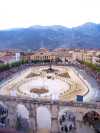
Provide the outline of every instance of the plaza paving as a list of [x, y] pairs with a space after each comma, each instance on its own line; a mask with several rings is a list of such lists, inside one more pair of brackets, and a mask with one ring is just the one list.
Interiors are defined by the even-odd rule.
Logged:
[[[30, 94], [30, 89], [34, 88], [35, 87], [48, 87], [46, 88], [50, 91], [46, 94], [43, 94], [43, 96], [49, 95], [49, 98], [58, 99], [60, 98], [60, 100], [75, 100], [76, 95], [85, 95], [84, 97], [84, 101], [94, 101], [98, 96], [99, 92], [99, 88], [98, 84], [97, 84], [95, 79], [94, 79], [82, 70], [76, 68], [70, 67], [58, 67], [54, 66], [55, 69], [57, 69], [62, 72], [66, 70], [67, 70], [70, 76], [70, 78], [68, 79], [61, 78], [57, 76], [54, 75], [56, 74], [52, 74], [53, 79], [47, 79], [47, 75], [43, 75], [39, 77], [36, 77], [29, 81], [26, 80], [26, 76], [32, 72], [32, 71], [37, 72], [41, 71], [41, 70], [46, 68], [44, 67], [42, 67], [30, 68], [14, 75], [13, 77], [2, 84], [1, 83], [0, 90], [0, 94], [4, 95], [21, 96], [35, 97], [37, 95]], [[17, 91], [19, 90], [20, 92]]]
[[[67, 133], [96, 133], [93, 128], [88, 126], [89, 125], [79, 124], [78, 122], [77, 127], [77, 129], [70, 131]], [[49, 129], [40, 129], [39, 128], [38, 133], [49, 133]], [[62, 132], [62, 133], [66, 133], [66, 132]]]
[[88, 126], [89, 125], [85, 125], [83, 124], [77, 123], [77, 129], [70, 132], [68, 133], [95, 133], [94, 129], [93, 128]]

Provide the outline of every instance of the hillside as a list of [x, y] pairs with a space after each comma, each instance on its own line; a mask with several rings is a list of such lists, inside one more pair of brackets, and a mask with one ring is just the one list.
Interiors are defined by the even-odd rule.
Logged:
[[34, 26], [27, 28], [23, 28], [15, 29], [0, 31], [0, 49], [10, 48], [14, 48], [31, 49], [37, 49], [41, 47], [45, 47], [50, 49], [59, 48], [57, 47], [80, 48], [100, 48], [100, 24], [90, 23], [86, 23], [86, 24], [73, 28], [69, 28], [57, 25], [51, 26]]

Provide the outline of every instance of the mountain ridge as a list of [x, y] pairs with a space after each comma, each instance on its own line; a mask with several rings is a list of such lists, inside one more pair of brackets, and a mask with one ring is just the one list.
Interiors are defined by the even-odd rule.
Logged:
[[11, 48], [29, 49], [37, 49], [43, 47], [45, 47], [51, 49], [62, 47], [63, 48], [100, 48], [100, 24], [90, 23], [91, 22], [79, 26], [70, 28], [63, 26], [59, 25], [45, 26], [41, 26], [39, 25], [33, 26], [26, 28], [20, 28], [16, 29], [16, 28], [8, 30], [1, 30], [0, 33], [0, 49]]

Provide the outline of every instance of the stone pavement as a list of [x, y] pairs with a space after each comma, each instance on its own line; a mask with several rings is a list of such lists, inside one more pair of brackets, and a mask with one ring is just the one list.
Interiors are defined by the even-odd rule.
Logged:
[[90, 127], [87, 125], [85, 125], [81, 123], [77, 123], [77, 129], [70, 132], [68, 133], [95, 133], [94, 129], [92, 128], [94, 127]]

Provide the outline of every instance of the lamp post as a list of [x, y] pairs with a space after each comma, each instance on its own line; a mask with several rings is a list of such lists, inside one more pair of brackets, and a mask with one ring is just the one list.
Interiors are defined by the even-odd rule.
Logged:
[[83, 68], [85, 71], [85, 60], [84, 56], [85, 52], [85, 48], [84, 48], [82, 54], [82, 58], [83, 64]]
[[49, 69], [51, 72], [52, 68], [52, 59], [50, 59], [50, 65]]

